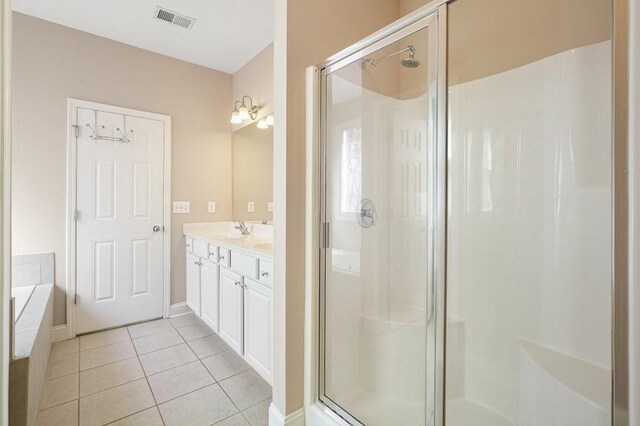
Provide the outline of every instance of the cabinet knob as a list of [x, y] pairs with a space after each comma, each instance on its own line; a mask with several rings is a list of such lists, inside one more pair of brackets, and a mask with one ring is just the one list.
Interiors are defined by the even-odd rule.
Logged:
[[262, 271], [261, 274], [262, 277], [267, 277], [269, 275], [267, 271]]
[[234, 285], [241, 285], [241, 283], [242, 282], [238, 281], [233, 282], [236, 284]]
[[225, 258], [225, 256], [219, 256], [218, 259], [220, 260], [224, 260]]

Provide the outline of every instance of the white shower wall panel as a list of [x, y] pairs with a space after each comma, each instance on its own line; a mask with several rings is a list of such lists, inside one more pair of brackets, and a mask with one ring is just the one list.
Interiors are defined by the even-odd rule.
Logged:
[[597, 366], [610, 368], [611, 300], [611, 47], [608, 41], [574, 49], [495, 75], [454, 86], [449, 89], [449, 175], [448, 314], [462, 319], [465, 325], [464, 397], [487, 407], [514, 422], [518, 419], [518, 394], [524, 373], [519, 366], [520, 341], [524, 339]]

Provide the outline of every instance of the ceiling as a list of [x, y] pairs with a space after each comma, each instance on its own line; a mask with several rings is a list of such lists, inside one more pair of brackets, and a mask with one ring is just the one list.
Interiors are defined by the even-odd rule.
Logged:
[[[54, 0], [13, 0], [13, 9], [19, 12], [178, 59], [228, 73], [234, 73], [248, 62], [273, 41], [273, 0]], [[195, 18], [196, 22], [190, 30], [154, 18], [157, 5], [175, 12]]]

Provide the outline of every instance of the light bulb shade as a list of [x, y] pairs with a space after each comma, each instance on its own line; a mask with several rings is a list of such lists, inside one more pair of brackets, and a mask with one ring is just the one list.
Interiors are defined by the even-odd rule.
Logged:
[[232, 113], [230, 122], [233, 124], [240, 124], [242, 123], [242, 119], [239, 116], [239, 112], [234, 110]]
[[272, 126], [274, 125], [274, 117], [272, 113], [271, 115], [267, 116], [265, 120], [267, 125]]
[[257, 124], [257, 128], [262, 129], [268, 129], [269, 127], [266, 119], [260, 119]]
[[247, 107], [244, 104], [240, 106], [239, 110], [238, 115], [241, 120], [246, 120], [250, 118], [249, 112]]

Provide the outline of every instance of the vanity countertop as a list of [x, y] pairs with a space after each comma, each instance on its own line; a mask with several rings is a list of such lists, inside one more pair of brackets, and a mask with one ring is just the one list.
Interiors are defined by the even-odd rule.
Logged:
[[253, 223], [245, 223], [250, 232], [250, 235], [242, 235], [240, 231], [235, 228], [236, 222], [210, 222], [206, 223], [189, 223], [183, 225], [183, 235], [199, 240], [215, 244], [256, 256], [272, 260], [273, 254], [273, 236], [272, 225], [265, 225]]

